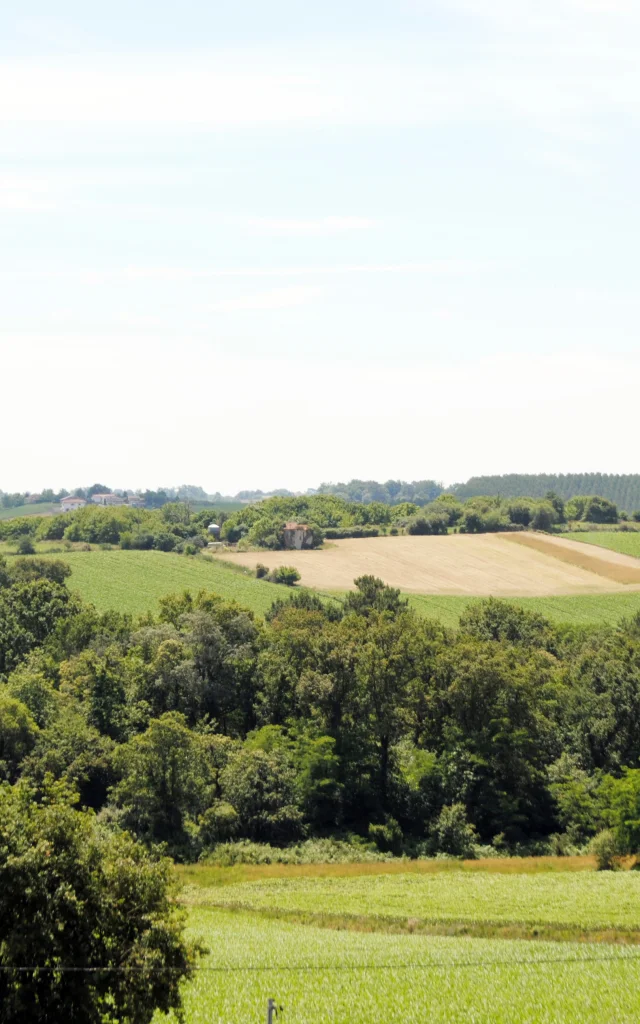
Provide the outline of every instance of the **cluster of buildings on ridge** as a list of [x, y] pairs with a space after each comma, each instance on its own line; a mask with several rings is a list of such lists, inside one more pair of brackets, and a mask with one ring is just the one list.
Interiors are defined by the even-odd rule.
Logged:
[[62, 499], [60, 503], [63, 512], [68, 511], [75, 511], [91, 503], [102, 506], [121, 506], [128, 505], [129, 507], [144, 508], [145, 504], [144, 499], [138, 495], [132, 495], [127, 498], [113, 493], [97, 493], [92, 495], [90, 499], [79, 497], [69, 496]]

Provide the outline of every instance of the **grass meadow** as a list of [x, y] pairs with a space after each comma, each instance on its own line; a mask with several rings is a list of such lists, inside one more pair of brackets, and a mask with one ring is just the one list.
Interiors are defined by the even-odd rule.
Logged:
[[186, 899], [197, 904], [246, 910], [380, 919], [390, 921], [443, 922], [564, 926], [583, 930], [634, 929], [640, 926], [640, 873], [636, 871], [603, 872], [589, 871], [567, 871], [512, 872], [451, 870], [419, 873], [387, 873], [355, 872], [349, 876], [301, 877], [277, 877], [208, 888], [187, 889]]
[[60, 511], [60, 507], [58, 503], [48, 502], [24, 505], [8, 508], [0, 508], [0, 520], [6, 520], [20, 517], [38, 515], [48, 515], [52, 514], [56, 511]]
[[627, 532], [623, 531], [610, 532], [600, 531], [578, 532], [567, 535], [572, 540], [608, 549], [623, 554], [640, 558], [640, 530]]
[[264, 615], [276, 598], [282, 596], [284, 587], [237, 572], [215, 560], [154, 551], [126, 551], [115, 549], [110, 551], [101, 550], [61, 552], [51, 556], [68, 562], [72, 571], [67, 585], [100, 610], [116, 609], [134, 614], [157, 610], [160, 597], [187, 589], [195, 593], [202, 589], [215, 592], [225, 599], [237, 601], [260, 616]]
[[[233, 599], [262, 617], [275, 599], [287, 596], [287, 589], [253, 577], [248, 569], [230, 564], [215, 556], [193, 557], [154, 551], [101, 550], [94, 546], [90, 551], [80, 550], [80, 544], [71, 550], [61, 549], [59, 542], [38, 542], [35, 546], [38, 555], [47, 555], [67, 561], [73, 571], [68, 586], [101, 610], [115, 608], [135, 615], [157, 610], [159, 598], [186, 589], [196, 592], [201, 589], [213, 591], [226, 599]], [[640, 590], [539, 597], [507, 598], [525, 609], [540, 613], [554, 622], [580, 626], [612, 624], [640, 612]], [[407, 594], [408, 604], [420, 615], [438, 620], [450, 628], [457, 628], [460, 617], [469, 605], [478, 601], [478, 597], [429, 594]], [[637, 543], [640, 551], [640, 534], [599, 534], [595, 537], [609, 537]], [[16, 550], [16, 544], [4, 542], [0, 544], [0, 555], [13, 556]], [[344, 592], [320, 593], [327, 599], [344, 599]], [[287, 563], [287, 552], [281, 552], [280, 564]], [[260, 552], [255, 552], [255, 560], [260, 562]]]
[[[101, 610], [116, 608], [132, 614], [140, 614], [157, 609], [159, 599], [165, 595], [187, 589], [194, 592], [204, 589], [216, 592], [223, 598], [235, 600], [262, 617], [275, 599], [286, 596], [288, 589], [254, 578], [250, 573], [216, 558], [192, 557], [154, 551], [90, 550], [60, 551], [55, 542], [36, 544], [39, 553], [67, 561], [72, 570], [68, 585]], [[555, 622], [586, 626], [617, 622], [640, 612], [640, 590], [623, 592], [510, 599], [520, 606], [540, 613]], [[438, 620], [455, 629], [464, 610], [479, 599], [475, 597], [409, 594], [408, 603], [420, 615]], [[0, 553], [13, 554], [15, 546], [0, 545]], [[333, 591], [331, 595], [339, 600], [344, 594]], [[282, 552], [282, 564], [286, 562], [286, 552]]]
[[[239, 867], [219, 870], [200, 866], [178, 868], [190, 933], [209, 947], [201, 968], [184, 988], [186, 1024], [243, 1024], [264, 1020], [269, 997], [282, 1007], [279, 1020], [293, 1024], [315, 1024], [320, 1021], [363, 1024], [376, 1020], [457, 1024], [565, 1024], [630, 1024], [640, 1019], [640, 946], [623, 942], [632, 936], [639, 940], [640, 877], [636, 872], [596, 873], [589, 858], [517, 858], [481, 862], [426, 861], [373, 864]], [[468, 921], [469, 932], [421, 933], [421, 914], [433, 921]], [[490, 937], [476, 938], [475, 924], [487, 926]], [[559, 926], [566, 928], [574, 941], [560, 941]], [[153, 1024], [175, 1020], [158, 1014]], [[504, 921], [512, 931], [498, 932]], [[403, 918], [405, 930], [393, 926]], [[279, 877], [267, 877], [272, 868]], [[596, 926], [609, 931], [593, 933]]]
[[[640, 591], [625, 591], [611, 593], [512, 598], [508, 600], [528, 610], [538, 612], [554, 622], [580, 626], [612, 624], [640, 612]], [[461, 615], [469, 605], [477, 602], [477, 598], [461, 596], [419, 595], [411, 594], [408, 598], [410, 606], [423, 616], [437, 619], [450, 628], [457, 627]]]
[[[185, 1024], [257, 1024], [265, 1019], [267, 1000], [272, 997], [282, 1009], [277, 1020], [290, 1024], [370, 1024], [374, 1021], [397, 1021], [403, 1024], [553, 1024], [635, 1024], [640, 1016], [640, 960], [637, 949], [626, 947], [387, 934], [331, 930], [197, 907], [190, 912], [189, 927], [211, 950], [193, 980], [185, 985]], [[154, 1024], [176, 1019], [157, 1013]]]

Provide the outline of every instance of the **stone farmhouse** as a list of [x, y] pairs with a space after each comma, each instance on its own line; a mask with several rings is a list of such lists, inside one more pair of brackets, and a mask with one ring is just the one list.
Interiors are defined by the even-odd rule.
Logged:
[[305, 524], [300, 524], [293, 521], [289, 521], [284, 524], [284, 547], [288, 549], [295, 549], [299, 550], [312, 547], [313, 541], [313, 531]]

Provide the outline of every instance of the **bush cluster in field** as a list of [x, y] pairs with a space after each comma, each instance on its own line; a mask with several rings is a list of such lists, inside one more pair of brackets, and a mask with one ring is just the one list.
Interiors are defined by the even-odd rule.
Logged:
[[372, 844], [359, 841], [346, 841], [330, 838], [317, 838], [307, 840], [284, 847], [275, 847], [269, 844], [244, 841], [220, 843], [208, 856], [202, 859], [203, 863], [215, 866], [286, 864], [292, 865], [315, 864], [375, 863], [392, 859], [392, 855], [382, 853]]

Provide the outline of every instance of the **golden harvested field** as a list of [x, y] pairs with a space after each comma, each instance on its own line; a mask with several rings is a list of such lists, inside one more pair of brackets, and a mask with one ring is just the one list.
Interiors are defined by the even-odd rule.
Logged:
[[403, 536], [334, 541], [317, 551], [267, 551], [224, 554], [224, 561], [249, 568], [260, 562], [271, 568], [284, 564], [295, 566], [301, 574], [301, 584], [323, 591], [352, 590], [354, 578], [364, 574], [372, 574], [408, 593], [511, 597], [592, 594], [640, 589], [640, 569], [637, 559], [603, 549], [593, 556], [584, 544], [530, 533], [515, 534], [453, 535], [438, 537]]

